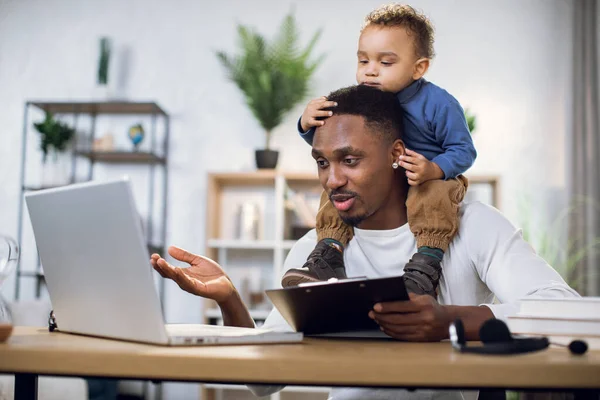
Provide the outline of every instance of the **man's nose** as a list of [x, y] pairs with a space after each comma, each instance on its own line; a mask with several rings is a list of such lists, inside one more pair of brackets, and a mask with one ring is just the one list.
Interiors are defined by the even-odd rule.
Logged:
[[328, 188], [333, 190], [338, 189], [346, 184], [346, 178], [341, 168], [330, 164], [330, 166], [328, 170], [327, 187]]

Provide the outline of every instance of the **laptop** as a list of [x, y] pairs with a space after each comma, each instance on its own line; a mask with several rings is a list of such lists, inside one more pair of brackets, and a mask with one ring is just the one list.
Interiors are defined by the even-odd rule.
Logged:
[[165, 325], [149, 259], [149, 255], [143, 235], [140, 216], [137, 212], [129, 180], [125, 178], [117, 181], [101, 182], [95, 181], [26, 193], [25, 198], [45, 276], [46, 283], [59, 331], [93, 336], [164, 345], [247, 344], [254, 343], [279, 343], [300, 342], [303, 337], [302, 333], [290, 332], [278, 332], [262, 329], [200, 325]]

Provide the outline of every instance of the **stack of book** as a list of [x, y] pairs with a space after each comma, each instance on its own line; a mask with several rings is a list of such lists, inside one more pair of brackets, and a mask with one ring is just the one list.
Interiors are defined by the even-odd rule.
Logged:
[[584, 340], [588, 345], [588, 349], [600, 349], [600, 297], [584, 297], [580, 298], [553, 298], [549, 299], [533, 298], [522, 299], [518, 314], [508, 317], [508, 327], [513, 335], [540, 336], [547, 336], [551, 342], [560, 344], [567, 345], [573, 340]]

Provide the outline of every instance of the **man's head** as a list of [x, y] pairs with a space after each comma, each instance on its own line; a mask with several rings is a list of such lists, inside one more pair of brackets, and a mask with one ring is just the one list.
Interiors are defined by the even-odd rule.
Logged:
[[370, 229], [388, 229], [386, 222], [392, 222], [393, 216], [402, 210], [406, 192], [406, 179], [401, 168], [395, 170], [392, 166], [404, 152], [404, 146], [402, 140], [402, 111], [394, 94], [363, 85], [340, 89], [328, 95], [328, 100], [337, 102], [333, 116], [328, 118], [323, 126], [317, 128], [314, 136], [312, 154], [317, 163], [320, 181], [343, 220], [352, 225]]
[[432, 24], [426, 16], [408, 5], [390, 4], [379, 7], [366, 16], [359, 40], [357, 55], [358, 59], [356, 78], [358, 83], [375, 86], [382, 90], [397, 93], [425, 74], [434, 55], [434, 30]]

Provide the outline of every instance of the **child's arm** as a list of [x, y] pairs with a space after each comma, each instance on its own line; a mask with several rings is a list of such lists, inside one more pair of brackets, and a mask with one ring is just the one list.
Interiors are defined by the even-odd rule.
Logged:
[[423, 155], [406, 148], [406, 155], [400, 156], [400, 166], [405, 169], [409, 185], [416, 186], [428, 181], [436, 179], [452, 179], [463, 173], [472, 166], [477, 156], [464, 112], [457, 100], [453, 98], [438, 109], [431, 124], [436, 140], [443, 152], [431, 160], [426, 159]]
[[399, 165], [405, 169], [409, 185], [415, 186], [434, 179], [451, 179], [463, 173], [472, 166], [477, 155], [471, 137], [463, 110], [459, 103], [453, 98], [437, 110], [431, 125], [437, 142], [443, 152], [430, 160], [416, 152], [406, 149], [406, 155], [401, 156]]
[[315, 133], [315, 128], [324, 125], [325, 121], [323, 120], [334, 114], [331, 110], [326, 110], [324, 109], [336, 107], [337, 103], [330, 101], [324, 96], [317, 98], [310, 101], [298, 122], [298, 130], [300, 135], [307, 143], [312, 145], [312, 141]]
[[443, 171], [444, 175], [443, 179], [450, 179], [462, 174], [472, 166], [475, 160], [477, 155], [462, 107], [454, 98], [441, 107], [436, 113], [432, 126], [437, 141], [444, 151], [444, 152], [431, 160]]

